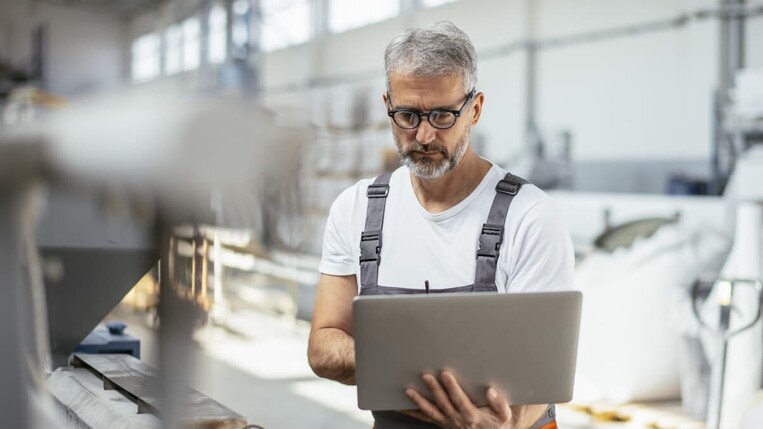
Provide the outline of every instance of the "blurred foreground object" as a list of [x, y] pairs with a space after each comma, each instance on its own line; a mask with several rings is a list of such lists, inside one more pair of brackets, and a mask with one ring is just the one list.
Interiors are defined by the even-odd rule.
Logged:
[[[295, 182], [291, 179], [298, 166], [301, 143], [310, 139], [310, 129], [299, 125], [278, 126], [278, 116], [253, 103], [231, 100], [195, 100], [182, 102], [169, 98], [119, 98], [98, 100], [49, 114], [44, 122], [0, 129], [0, 273], [6, 299], [0, 300], [0, 337], [5, 351], [0, 358], [0, 379], [4, 380], [0, 393], [0, 406], [5, 424], [13, 428], [64, 427], [64, 414], [54, 407], [44, 386], [44, 375], [52, 371], [59, 375], [71, 351], [159, 258], [160, 371], [158, 379], [151, 373], [130, 381], [161, 402], [163, 428], [189, 424], [185, 383], [190, 379], [193, 359], [191, 332], [201, 312], [195, 300], [190, 300], [175, 281], [173, 236], [176, 226], [206, 224], [249, 228], [254, 241], [266, 236], [272, 220], [262, 215], [266, 199], [273, 214], [283, 199], [267, 200], [267, 196]], [[95, 400], [103, 406], [114, 401], [105, 395]], [[236, 419], [229, 427], [243, 427], [245, 423]], [[59, 405], [68, 402], [58, 398]]]

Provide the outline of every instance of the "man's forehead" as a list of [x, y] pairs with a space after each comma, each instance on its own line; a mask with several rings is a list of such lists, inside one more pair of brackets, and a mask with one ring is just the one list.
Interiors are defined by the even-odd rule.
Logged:
[[429, 102], [441, 102], [447, 104], [451, 104], [457, 99], [464, 95], [463, 80], [463, 74], [451, 74], [453, 75], [430, 76], [400, 75], [391, 75], [389, 81], [392, 99], [396, 101], [415, 100], [419, 100], [423, 99]]

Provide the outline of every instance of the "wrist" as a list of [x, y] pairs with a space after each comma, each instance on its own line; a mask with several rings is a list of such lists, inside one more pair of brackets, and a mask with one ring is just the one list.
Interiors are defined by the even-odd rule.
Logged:
[[533, 429], [558, 429], [556, 424], [556, 420], [555, 405], [550, 403], [549, 405], [541, 407], [541, 414], [535, 419], [533, 424], [528, 428]]
[[538, 404], [533, 405], [511, 406], [512, 414], [511, 419], [502, 426], [502, 429], [551, 429], [556, 426], [549, 426], [549, 423], [555, 423], [555, 410], [554, 405]]

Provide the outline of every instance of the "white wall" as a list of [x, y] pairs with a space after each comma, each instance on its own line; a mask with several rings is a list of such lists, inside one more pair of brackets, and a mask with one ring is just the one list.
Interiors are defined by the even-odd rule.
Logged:
[[[539, 56], [539, 103], [538, 117], [544, 129], [568, 128], [572, 131], [575, 144], [573, 155], [575, 159], [587, 161], [612, 160], [701, 159], [709, 157], [711, 145], [711, 128], [712, 96], [717, 76], [717, 23], [702, 20], [684, 27], [571, 46], [543, 50]], [[590, 32], [619, 26], [672, 18], [707, 1], [653, 0], [636, 2], [631, 0], [585, 1], [543, 0], [538, 3], [538, 36], [542, 39], [563, 35]]]
[[124, 23], [120, 19], [104, 14], [25, 0], [0, 1], [0, 58], [18, 68], [28, 70], [32, 52], [32, 33], [39, 24], [47, 27], [47, 46], [45, 58], [45, 79], [49, 90], [60, 95], [72, 96], [90, 92], [112, 90], [124, 84], [126, 65], [124, 50]]
[[[717, 24], [714, 20], [694, 21], [683, 27], [589, 43], [543, 50], [538, 57], [537, 115], [542, 130], [550, 135], [564, 129], [573, 132], [574, 148], [573, 155], [576, 161], [706, 160], [710, 157], [712, 97], [717, 78]], [[528, 2], [533, 2], [535, 36], [544, 39], [674, 18], [682, 13], [718, 4], [712, 0], [463, 0], [328, 37], [321, 41], [281, 50], [265, 55], [264, 82], [269, 101], [309, 98], [309, 92], [302, 90], [302, 96], [283, 94], [288, 85], [304, 85], [313, 78], [365, 76], [370, 83], [383, 76], [382, 64], [383, 50], [390, 38], [408, 26], [429, 23], [442, 19], [452, 20], [470, 35], [480, 55], [480, 89], [487, 94], [484, 118], [475, 130], [486, 142], [485, 154], [500, 162], [508, 160], [524, 148], [525, 94], [527, 83], [525, 77], [526, 57], [520, 50], [504, 56], [486, 55], [491, 49], [524, 39], [529, 31]], [[763, 17], [750, 19], [748, 27], [748, 64], [763, 64]], [[365, 86], [377, 98], [383, 86]]]

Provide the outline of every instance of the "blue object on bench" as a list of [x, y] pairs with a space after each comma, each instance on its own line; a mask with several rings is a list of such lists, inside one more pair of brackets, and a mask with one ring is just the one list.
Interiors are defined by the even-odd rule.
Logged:
[[100, 324], [78, 345], [75, 351], [79, 353], [102, 354], [128, 354], [140, 360], [140, 340], [123, 332], [127, 326], [124, 322], [116, 321], [107, 323], [106, 325]]

